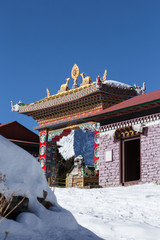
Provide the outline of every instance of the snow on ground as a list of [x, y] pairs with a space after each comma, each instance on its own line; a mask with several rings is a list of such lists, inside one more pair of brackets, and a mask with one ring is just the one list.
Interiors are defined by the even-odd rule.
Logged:
[[143, 185], [138, 185], [126, 187], [103, 188], [95, 189], [83, 189], [71, 188], [65, 189], [59, 188], [55, 188], [55, 194], [60, 205], [70, 211], [75, 217], [79, 224], [89, 229], [100, 237], [106, 240], [160, 240], [160, 186], [152, 184], [145, 184]]

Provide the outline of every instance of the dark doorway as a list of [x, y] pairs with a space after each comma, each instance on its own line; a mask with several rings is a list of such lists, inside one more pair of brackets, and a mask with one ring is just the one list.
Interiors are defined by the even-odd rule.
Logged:
[[140, 178], [140, 140], [139, 138], [133, 139], [126, 139], [122, 141], [122, 183], [130, 182], [139, 180]]

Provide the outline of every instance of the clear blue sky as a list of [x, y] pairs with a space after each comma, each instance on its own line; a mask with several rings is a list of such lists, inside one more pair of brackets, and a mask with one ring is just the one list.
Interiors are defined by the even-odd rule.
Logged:
[[[65, 78], [70, 77], [72, 68], [75, 63], [79, 66], [80, 72], [84, 72], [95, 80], [98, 75], [102, 76], [106, 67], [108, 71], [107, 79], [115, 80], [127, 83], [131, 85], [136, 84], [142, 86], [143, 82], [146, 82], [148, 92], [160, 89], [160, 0], [69, 0], [0, 0], [0, 80], [1, 84], [0, 101], [1, 115], [0, 122], [4, 123], [16, 120], [31, 130], [38, 124], [30, 117], [10, 111], [10, 101], [13, 100], [15, 104], [20, 100], [25, 103], [31, 103], [46, 97], [47, 86], [53, 95], [59, 90], [61, 84], [65, 83]], [[77, 83], [81, 82], [80, 76]]]

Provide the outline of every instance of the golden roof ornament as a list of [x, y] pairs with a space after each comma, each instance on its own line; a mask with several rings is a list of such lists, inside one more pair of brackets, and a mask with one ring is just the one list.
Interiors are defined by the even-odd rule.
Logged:
[[50, 92], [48, 88], [47, 89], [47, 97], [50, 97]]
[[74, 80], [74, 83], [73, 88], [78, 87], [77, 83], [77, 79], [79, 76], [79, 67], [75, 64], [72, 69], [71, 72], [71, 76]]
[[69, 90], [69, 84], [70, 78], [66, 78], [66, 83], [61, 85], [60, 90], [58, 92], [66, 91]]
[[82, 78], [82, 84], [80, 85], [90, 84], [92, 81], [90, 76], [86, 76], [85, 78], [85, 73], [82, 73], [80, 74]]
[[103, 81], [105, 81], [107, 77], [107, 71], [106, 68], [103, 76]]

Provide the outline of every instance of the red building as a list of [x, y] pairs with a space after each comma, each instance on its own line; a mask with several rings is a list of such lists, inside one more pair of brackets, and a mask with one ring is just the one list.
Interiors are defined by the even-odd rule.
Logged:
[[38, 158], [39, 152], [39, 136], [22, 125], [16, 121], [12, 121], [14, 122], [4, 123], [6, 124], [0, 124], [0, 135], [1, 135], [9, 140], [22, 148], [27, 151], [35, 157]]

